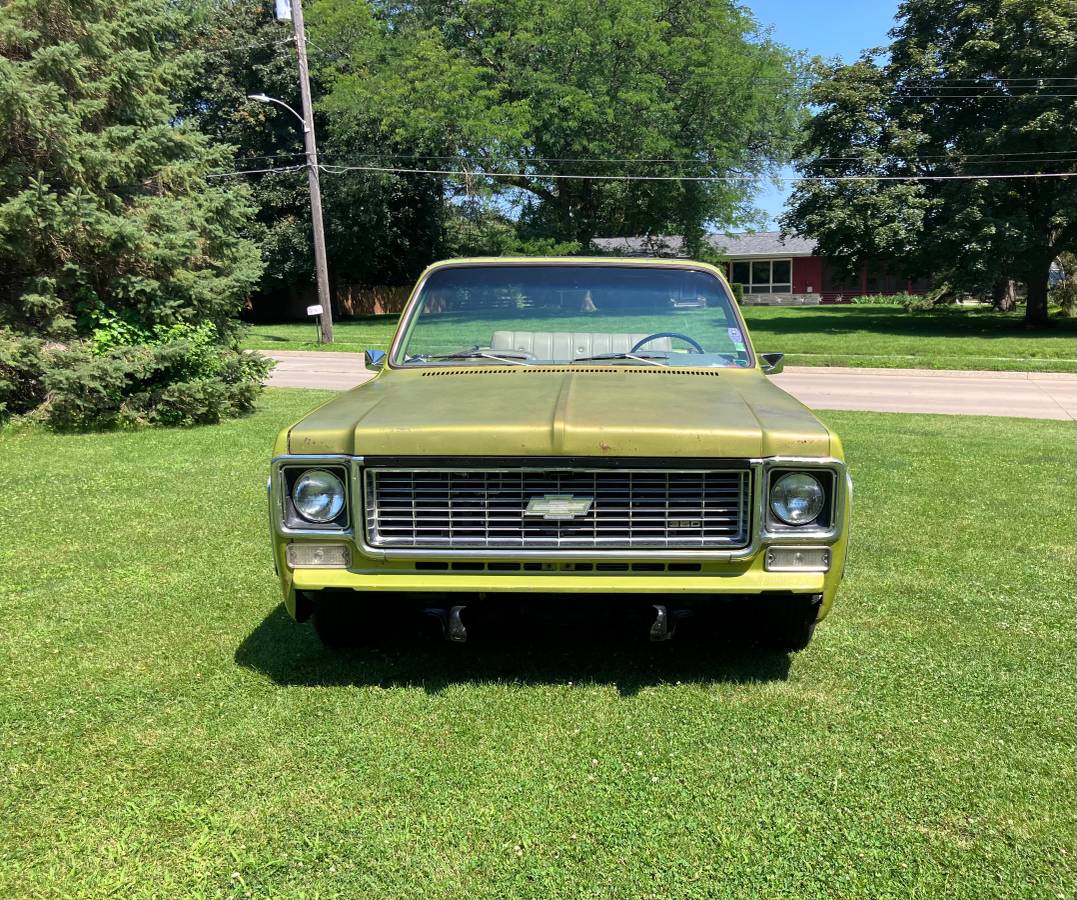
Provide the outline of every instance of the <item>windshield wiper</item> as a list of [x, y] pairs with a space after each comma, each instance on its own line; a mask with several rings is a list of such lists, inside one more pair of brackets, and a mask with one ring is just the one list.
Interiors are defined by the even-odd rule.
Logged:
[[583, 362], [613, 360], [632, 360], [649, 363], [659, 366], [663, 364], [653, 361], [659, 359], [669, 359], [671, 354], [662, 352], [644, 351], [639, 353], [621, 352], [599, 354], [587, 356], [574, 357], [571, 362]]
[[484, 351], [475, 347], [475, 349], [447, 354], [432, 355], [420, 354], [410, 358], [407, 362], [433, 360], [450, 360], [487, 359], [519, 365], [528, 365], [522, 361], [530, 357], [526, 354], [509, 351]]

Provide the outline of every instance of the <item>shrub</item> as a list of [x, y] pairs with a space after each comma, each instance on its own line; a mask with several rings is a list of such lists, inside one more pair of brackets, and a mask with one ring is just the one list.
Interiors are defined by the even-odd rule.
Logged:
[[857, 296], [851, 299], [855, 305], [886, 306], [900, 305], [910, 309], [923, 300], [923, 296], [905, 293], [899, 294], [877, 294]]
[[948, 287], [944, 287], [925, 294], [917, 294], [905, 293], [885, 295], [864, 295], [853, 298], [852, 302], [857, 305], [882, 306], [900, 305], [908, 311], [921, 311], [928, 310], [947, 302], [951, 302], [952, 296]]
[[742, 303], [744, 295], [744, 287], [742, 283], [734, 282], [730, 285], [735, 299], [738, 304]]
[[883, 295], [876, 294], [872, 295], [863, 295], [852, 298], [852, 303], [856, 305], [869, 305], [873, 306], [884, 305], [893, 305], [900, 304], [899, 296], [907, 296], [905, 295]]
[[0, 418], [27, 413], [38, 406], [45, 398], [42, 351], [43, 343], [41, 339], [18, 334], [9, 329], [0, 329]]
[[188, 425], [211, 424], [252, 410], [270, 363], [252, 352], [182, 338], [156, 343], [115, 347], [103, 353], [93, 353], [84, 345], [75, 345], [49, 356], [44, 379], [49, 394], [42, 415], [54, 428], [81, 429], [147, 425]]
[[233, 151], [196, 130], [191, 117], [177, 116], [175, 98], [197, 80], [196, 69], [175, 52], [175, 38], [189, 21], [189, 13], [167, 0], [143, 2], [30, 2], [0, 3], [0, 105], [5, 125], [0, 171], [0, 415], [31, 415], [59, 428], [112, 427], [129, 424], [189, 424], [215, 421], [250, 408], [266, 370], [264, 362], [233, 347], [234, 318], [264, 270], [259, 251], [251, 236], [256, 214], [248, 187], [212, 181], [210, 173], [230, 165]]
[[917, 295], [913, 294], [903, 294], [898, 298], [898, 302], [908, 311], [913, 312], [930, 310], [943, 303], [949, 301], [944, 301], [943, 297], [935, 292]]
[[[271, 363], [258, 354], [219, 344], [212, 325], [176, 326], [158, 331], [148, 342], [133, 344], [115, 342], [97, 333], [89, 340], [66, 343], [46, 343], [40, 339], [0, 331], [0, 414], [29, 414], [62, 431], [152, 425], [182, 426], [214, 423], [252, 410]], [[133, 333], [113, 328], [111, 334], [130, 338]]]

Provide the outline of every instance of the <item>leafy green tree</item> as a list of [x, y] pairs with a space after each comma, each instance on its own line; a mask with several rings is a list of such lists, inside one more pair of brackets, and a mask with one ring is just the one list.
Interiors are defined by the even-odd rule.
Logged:
[[[868, 52], [852, 65], [823, 66], [810, 98], [819, 111], [806, 123], [799, 170], [807, 176], [934, 176], [1077, 172], [1074, 138], [1077, 104], [1077, 6], [1067, 0], [908, 0], [901, 5], [889, 48]], [[867, 261], [886, 262], [910, 275], [934, 275], [959, 290], [991, 292], [1004, 299], [1010, 278], [1027, 285], [1026, 322], [1045, 324], [1050, 263], [1059, 253], [1077, 248], [1077, 177], [919, 181], [802, 181], [794, 192], [782, 227], [816, 237], [823, 253], [852, 267]]]
[[[273, 0], [186, 0], [192, 24], [181, 39], [196, 61], [197, 77], [186, 82], [179, 98], [182, 115], [203, 132], [235, 148], [230, 170], [252, 170], [299, 166], [305, 162], [301, 130], [295, 117], [281, 107], [249, 101], [248, 95], [263, 93], [299, 107], [297, 73], [291, 25], [275, 21]], [[324, 174], [323, 201], [331, 280], [335, 283], [399, 283], [414, 277], [437, 253], [441, 237], [442, 210], [439, 184], [383, 174], [359, 178]], [[267, 264], [258, 292], [264, 297], [314, 284], [309, 191], [302, 169], [285, 172], [256, 172], [246, 178], [257, 206], [257, 236]], [[338, 138], [323, 115], [316, 116], [321, 160], [331, 162], [338, 157], [362, 157], [371, 151], [377, 136], [352, 130]], [[313, 63], [325, 57], [319, 44], [308, 47]], [[316, 95], [321, 91], [315, 66], [312, 88]]]
[[[321, 105], [334, 135], [377, 137], [382, 153], [366, 164], [470, 173], [443, 177], [449, 197], [492, 196], [494, 209], [514, 207], [521, 237], [588, 245], [595, 234], [651, 234], [674, 229], [686, 235], [690, 249], [700, 247], [706, 223], [730, 226], [752, 218], [752, 187], [787, 155], [799, 116], [795, 58], [759, 30], [747, 11], [726, 0], [423, 0], [405, 5], [317, 0], [308, 16], [315, 43], [326, 51], [319, 73], [329, 90]], [[548, 174], [588, 175], [735, 176], [739, 181], [603, 181], [547, 178]]]
[[104, 316], [117, 316], [146, 327], [210, 320], [224, 333], [262, 269], [256, 245], [238, 236], [248, 224], [252, 211], [246, 190], [207, 179], [207, 175], [227, 163], [230, 154], [199, 132], [176, 121], [168, 90], [189, 74], [188, 59], [169, 52], [183, 19], [163, 0], [13, 0], [0, 10], [0, 149], [0, 315], [2, 322], [48, 334], [87, 332]]
[[[282, 168], [304, 164], [302, 134], [294, 117], [282, 108], [247, 100], [249, 94], [264, 93], [298, 106], [296, 69], [290, 26], [275, 21], [272, 0], [185, 0], [184, 9], [189, 25], [179, 36], [180, 48], [187, 52], [194, 76], [180, 83], [174, 96], [182, 119], [233, 152], [219, 167], [223, 171]], [[258, 288], [260, 294], [314, 281], [307, 178], [302, 170], [281, 173], [265, 172], [231, 182], [248, 186], [257, 211], [250, 235], [262, 249], [265, 266]]]

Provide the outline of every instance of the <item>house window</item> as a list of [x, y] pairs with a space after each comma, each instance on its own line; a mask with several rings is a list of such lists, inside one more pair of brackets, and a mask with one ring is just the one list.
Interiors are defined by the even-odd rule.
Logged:
[[792, 263], [790, 259], [766, 260], [736, 260], [731, 263], [731, 282], [743, 284], [745, 294], [791, 293], [791, 275]]

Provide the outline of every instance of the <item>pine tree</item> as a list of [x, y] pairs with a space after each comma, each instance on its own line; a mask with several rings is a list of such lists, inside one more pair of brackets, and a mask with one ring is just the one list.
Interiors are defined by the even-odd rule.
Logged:
[[257, 247], [243, 236], [253, 214], [246, 188], [206, 176], [227, 166], [231, 152], [176, 118], [172, 97], [191, 72], [192, 57], [173, 51], [185, 18], [165, 0], [13, 0], [0, 9], [0, 159], [0, 322], [26, 332], [62, 337], [88, 333], [103, 321], [119, 320], [136, 328], [212, 322], [224, 337], [262, 267]]

